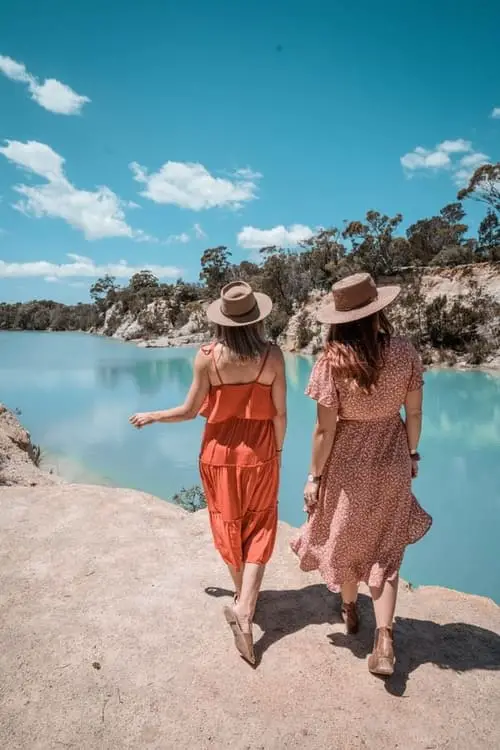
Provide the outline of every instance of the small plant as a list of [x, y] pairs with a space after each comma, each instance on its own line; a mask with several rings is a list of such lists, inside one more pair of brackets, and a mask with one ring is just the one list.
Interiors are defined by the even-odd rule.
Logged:
[[207, 504], [203, 490], [200, 486], [196, 485], [187, 489], [183, 488], [171, 498], [171, 502], [189, 512], [195, 512], [203, 509], [207, 507]]
[[298, 350], [304, 349], [306, 347], [310, 344], [314, 336], [314, 332], [307, 313], [303, 310], [298, 316], [296, 332], [296, 345]]
[[29, 446], [28, 452], [30, 457], [32, 461], [36, 467], [40, 467], [42, 459], [42, 451], [39, 445], [34, 444]]

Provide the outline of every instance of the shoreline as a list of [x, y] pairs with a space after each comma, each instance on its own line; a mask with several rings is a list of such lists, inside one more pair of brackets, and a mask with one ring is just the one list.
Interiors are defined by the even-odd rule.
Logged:
[[[92, 336], [122, 344], [130, 345], [140, 349], [186, 349], [195, 348], [207, 343], [210, 339], [210, 333], [176, 337], [160, 336], [153, 338], [144, 338], [128, 339], [118, 336], [109, 336], [96, 330], [55, 331], [51, 330], [33, 331], [10, 329], [0, 331], [0, 333], [77, 334]], [[454, 364], [435, 362], [424, 366], [426, 371], [484, 372], [493, 376], [500, 376], [500, 351], [491, 361], [478, 365], [471, 365], [459, 361]], [[280, 344], [283, 352], [308, 359], [318, 356], [305, 348], [299, 351], [285, 344]], [[435, 350], [436, 354], [441, 350]]]

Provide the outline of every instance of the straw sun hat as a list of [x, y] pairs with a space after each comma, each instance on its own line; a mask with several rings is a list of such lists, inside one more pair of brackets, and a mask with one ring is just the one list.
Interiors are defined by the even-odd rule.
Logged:
[[237, 327], [249, 325], [262, 321], [271, 313], [273, 305], [272, 301], [267, 295], [253, 291], [250, 285], [242, 281], [233, 281], [222, 288], [220, 298], [211, 304], [207, 310], [207, 316], [210, 321], [216, 324], [227, 327]]
[[371, 275], [367, 273], [359, 273], [347, 277], [335, 283], [332, 288], [332, 297], [329, 303], [319, 310], [316, 316], [319, 322], [325, 324], [339, 324], [351, 322], [367, 317], [385, 308], [395, 300], [401, 291], [400, 286], [387, 286], [377, 287]]

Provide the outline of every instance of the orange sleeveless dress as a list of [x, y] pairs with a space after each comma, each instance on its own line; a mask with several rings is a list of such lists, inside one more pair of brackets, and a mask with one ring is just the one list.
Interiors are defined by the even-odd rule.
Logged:
[[279, 479], [279, 457], [277, 453], [273, 420], [276, 414], [271, 393], [271, 386], [259, 382], [266, 364], [269, 352], [264, 355], [257, 379], [248, 383], [233, 384], [223, 382], [216, 364], [213, 346], [203, 352], [212, 357], [219, 384], [212, 387], [199, 413], [207, 420], [203, 436], [200, 458], [200, 474], [208, 506], [214, 543], [224, 561], [239, 570], [244, 563], [266, 564], [271, 557], [276, 538]]

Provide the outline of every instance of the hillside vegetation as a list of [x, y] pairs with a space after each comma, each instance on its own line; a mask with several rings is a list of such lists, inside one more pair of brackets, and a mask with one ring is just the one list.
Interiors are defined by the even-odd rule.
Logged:
[[[0, 305], [0, 329], [21, 330], [84, 330], [131, 340], [164, 338], [163, 344], [193, 343], [207, 335], [204, 308], [208, 300], [217, 296], [222, 285], [236, 278], [247, 280], [255, 289], [271, 295], [275, 305], [267, 324], [270, 337], [295, 350], [316, 350], [321, 344], [321, 332], [314, 322], [314, 310], [335, 281], [353, 272], [368, 271], [379, 283], [402, 283], [404, 291], [392, 314], [398, 329], [409, 334], [428, 360], [462, 361], [472, 365], [480, 364], [498, 355], [500, 342], [500, 164], [479, 167], [467, 188], [459, 193], [457, 202], [445, 206], [438, 215], [422, 219], [408, 227], [404, 235], [398, 232], [404, 218], [399, 214], [391, 217], [370, 209], [363, 220], [345, 222], [344, 227], [321, 229], [300, 247], [290, 250], [274, 246], [261, 248], [257, 261], [232, 262], [230, 250], [224, 246], [209, 248], [202, 254], [199, 282], [162, 283], [147, 269], [135, 274], [126, 286], [120, 287], [110, 275], [97, 280], [90, 289], [91, 304], [68, 306], [46, 300]], [[487, 206], [476, 237], [470, 236], [462, 201], [472, 197]]]

